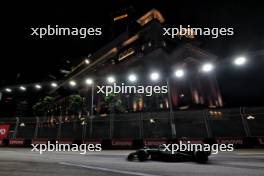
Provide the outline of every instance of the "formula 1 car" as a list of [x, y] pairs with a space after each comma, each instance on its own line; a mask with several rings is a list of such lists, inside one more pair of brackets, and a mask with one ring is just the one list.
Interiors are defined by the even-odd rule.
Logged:
[[164, 146], [160, 146], [156, 148], [150, 148], [146, 147], [138, 150], [135, 152], [130, 153], [127, 158], [129, 162], [130, 161], [136, 160], [143, 161], [149, 160], [164, 161], [176, 162], [185, 161], [194, 161], [200, 163], [207, 163], [210, 152], [202, 151], [194, 151], [178, 152], [178, 151], [173, 153], [170, 151], [165, 151], [163, 147]]

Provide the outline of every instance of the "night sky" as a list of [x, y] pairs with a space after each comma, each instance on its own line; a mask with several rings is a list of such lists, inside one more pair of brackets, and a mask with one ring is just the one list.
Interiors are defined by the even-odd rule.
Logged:
[[[38, 82], [52, 80], [53, 75], [59, 80], [63, 75], [58, 71], [61, 69], [68, 69], [82, 61], [84, 57], [95, 52], [110, 41], [112, 36], [111, 21], [111, 14], [128, 7], [133, 7], [135, 11], [135, 15], [141, 15], [153, 8], [158, 9], [166, 20], [165, 25], [170, 26], [175, 26], [180, 24], [201, 27], [234, 27], [235, 36], [227, 36], [216, 39], [206, 37], [199, 39], [200, 47], [213, 53], [221, 60], [227, 60], [239, 55], [246, 55], [250, 61], [248, 65], [244, 68], [236, 68], [226, 65], [219, 67], [216, 72], [223, 98], [227, 106], [237, 106], [241, 105], [252, 106], [264, 104], [264, 76], [263, 72], [264, 66], [264, 5], [259, 1], [232, 1], [188, 1], [184, 2], [175, 0], [162, 0], [158, 1], [148, 0], [140, 0], [128, 1], [124, 0], [114, 1], [107, 0], [103, 1], [98, 0], [94, 1], [89, 1], [50, 3], [44, 1], [43, 3], [15, 3], [1, 5], [5, 10], [1, 12], [1, 52], [0, 87], [25, 83]], [[57, 24], [63, 27], [102, 27], [103, 35], [84, 39], [69, 36], [59, 37], [54, 36], [40, 39], [35, 36], [30, 36], [31, 31], [30, 27], [39, 27], [49, 25], [47, 24], [56, 25]], [[117, 33], [120, 31], [113, 31]]]

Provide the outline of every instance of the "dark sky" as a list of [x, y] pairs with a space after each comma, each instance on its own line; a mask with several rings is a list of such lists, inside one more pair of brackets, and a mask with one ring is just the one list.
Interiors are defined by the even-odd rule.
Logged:
[[[135, 10], [135, 14], [141, 14], [153, 8], [157, 9], [162, 13], [166, 20], [166, 25], [177, 25], [181, 24], [202, 27], [233, 27], [236, 35], [215, 39], [205, 38], [201, 39], [201, 47], [211, 52], [219, 57], [219, 59], [230, 59], [235, 56], [243, 54], [247, 55], [250, 60], [250, 64], [243, 69], [234, 69], [233, 67], [223, 66], [216, 71], [220, 87], [224, 96], [224, 101], [231, 105], [263, 105], [264, 76], [263, 72], [264, 64], [264, 58], [263, 54], [264, 46], [264, 5], [261, 1], [245, 0], [237, 1], [233, 0], [225, 1], [193, 1], [161, 0], [157, 1], [153, 0], [136, 0], [132, 1], [120, 0], [116, 1], [104, 0], [93, 0], [68, 3], [64, 1], [60, 3], [48, 2], [38, 3], [34, 2], [5, 4], [1, 7], [6, 10], [1, 11], [1, 55], [0, 86], [14, 85], [24, 83], [37, 82], [52, 79], [47, 75], [53, 75], [60, 78], [59, 69], [66, 69], [77, 64], [90, 53], [93, 53], [110, 41], [111, 37], [111, 14], [119, 10], [132, 6]], [[102, 27], [103, 31], [103, 35], [98, 37], [89, 37], [85, 39], [80, 39], [77, 37], [51, 37], [40, 39], [36, 37], [30, 36], [31, 31], [30, 27], [39, 27], [49, 25], [56, 24], [67, 27]], [[71, 63], [66, 63], [67, 59]]]

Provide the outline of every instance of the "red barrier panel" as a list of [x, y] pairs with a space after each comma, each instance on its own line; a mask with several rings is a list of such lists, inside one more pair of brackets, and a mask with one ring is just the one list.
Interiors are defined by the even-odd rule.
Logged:
[[58, 144], [73, 144], [73, 141], [71, 140], [60, 140], [59, 139]]
[[[106, 149], [112, 149], [110, 148], [117, 149], [117, 148], [124, 149], [139, 148], [145, 146], [151, 147], [152, 146], [158, 146], [162, 144], [175, 143], [179, 143], [177, 142], [182, 141], [182, 143], [199, 144], [203, 143], [204, 140], [199, 138], [177, 138], [179, 139], [170, 140], [163, 138], [165, 139], [146, 139], [142, 140], [124, 139], [103, 140], [99, 139], [93, 139], [81, 141], [82, 140], [76, 141], [70, 139], [64, 140], [59, 140], [58, 143], [61, 144], [73, 144], [73, 143], [80, 144], [82, 143], [87, 144], [99, 144], [103, 145]], [[214, 138], [213, 140], [218, 144], [233, 144], [237, 146], [238, 147], [245, 147], [264, 146], [264, 137], [258, 136], [260, 137], [222, 137]], [[32, 144], [47, 144], [48, 140], [49, 139], [40, 139], [26, 140], [21, 138], [19, 139], [8, 139], [0, 140], [0, 146], [22, 147], [29, 147], [31, 143]], [[55, 140], [51, 140], [50, 142], [55, 144]]]
[[186, 143], [195, 144], [203, 144], [203, 142], [204, 144], [203, 139], [197, 138], [179, 138], [179, 141], [182, 141], [183, 144], [188, 144]]
[[244, 144], [244, 140], [243, 137], [218, 137], [220, 138], [216, 138], [217, 143], [220, 144], [231, 144], [242, 145]]
[[0, 125], [0, 139], [2, 139], [7, 138], [10, 125]]
[[144, 145], [147, 146], [158, 146], [162, 144], [166, 144], [167, 143], [167, 139], [145, 139], [144, 141]]
[[31, 143], [34, 144], [47, 144], [47, 141], [49, 140], [45, 139], [34, 139], [34, 141], [33, 139]]
[[133, 145], [133, 140], [131, 139], [122, 139], [124, 140], [120, 139], [122, 140], [118, 139], [120, 140], [114, 139], [112, 141], [112, 146], [119, 146], [120, 147], [125, 146], [132, 147]]
[[25, 142], [25, 140], [23, 139], [9, 139], [9, 146], [24, 146]]
[[90, 139], [92, 140], [87, 140], [83, 141], [83, 143], [88, 144], [102, 144], [102, 140], [98, 139]]

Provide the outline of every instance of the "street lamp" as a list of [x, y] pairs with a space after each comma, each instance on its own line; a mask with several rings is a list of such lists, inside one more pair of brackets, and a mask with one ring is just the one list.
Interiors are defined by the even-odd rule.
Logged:
[[21, 86], [18, 88], [22, 91], [26, 91], [26, 87], [22, 86]]
[[57, 83], [53, 82], [51, 84], [52, 87], [56, 88], [58, 85]]
[[247, 117], [247, 120], [254, 120], [256, 118], [254, 116], [250, 115]]
[[158, 72], [154, 72], [150, 74], [150, 79], [153, 81], [158, 81], [160, 77], [159, 73]]
[[207, 72], [205, 73], [210, 72], [214, 69], [214, 65], [210, 63], [204, 63], [206, 64], [202, 65], [202, 68], [201, 68], [203, 72]]
[[89, 59], [85, 59], [84, 61], [87, 65], [90, 64], [90, 60]]
[[247, 60], [245, 57], [239, 57], [233, 60], [233, 64], [237, 66], [242, 66], [246, 64]]
[[39, 90], [40, 88], [41, 90], [42, 86], [38, 84], [37, 85], [36, 83], [35, 88]]
[[185, 73], [183, 69], [179, 69], [175, 71], [174, 74], [177, 78], [182, 78], [185, 74]]
[[71, 80], [70, 82], [69, 80], [69, 85], [72, 87], [74, 87], [78, 84], [73, 80]]
[[135, 74], [131, 74], [128, 76], [128, 80], [131, 82], [136, 82], [137, 80], [137, 76]]
[[8, 88], [6, 88], [5, 91], [9, 93], [12, 92], [12, 89]]
[[86, 84], [88, 85], [92, 85], [93, 84], [93, 80], [91, 78], [87, 78], [85, 81]]
[[113, 76], [109, 76], [107, 79], [107, 82], [111, 84], [117, 81], [115, 79]]
[[152, 117], [150, 120], [150, 123], [155, 123], [155, 121]]

